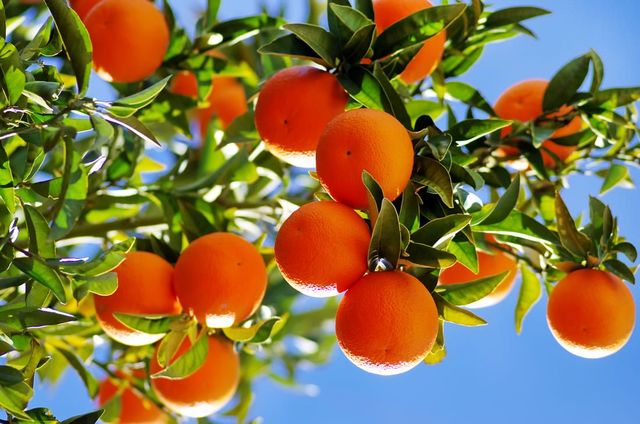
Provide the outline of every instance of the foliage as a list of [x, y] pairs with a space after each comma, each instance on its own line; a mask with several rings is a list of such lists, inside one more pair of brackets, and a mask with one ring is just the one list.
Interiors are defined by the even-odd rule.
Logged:
[[[160, 71], [146, 82], [113, 85], [116, 98], [103, 100], [87, 97], [91, 45], [85, 27], [63, 0], [46, 0], [46, 4], [30, 7], [9, 0], [0, 11], [0, 353], [5, 364], [0, 367], [0, 406], [17, 421], [53, 422], [50, 411], [27, 408], [36, 372], [46, 384], [55, 384], [67, 367], [79, 374], [93, 397], [97, 389], [94, 373], [109, 373], [133, 363], [148, 363], [153, 347], [130, 348], [110, 341], [107, 349], [98, 349], [95, 335], [107, 341], [93, 316], [82, 308], [92, 295], [108, 295], [118, 287], [113, 270], [131, 249], [153, 251], [173, 262], [191, 240], [214, 231], [234, 231], [256, 241], [271, 271], [265, 304], [252, 319], [223, 333], [242, 351], [243, 375], [237, 403], [228, 413], [243, 421], [248, 417], [252, 381], [261, 374], [289, 387], [296, 385], [296, 372], [300, 363], [322, 363], [329, 357], [335, 338], [325, 325], [335, 317], [336, 301], [330, 300], [316, 309], [295, 312], [296, 293], [282, 279], [273, 261], [272, 238], [281, 219], [294, 206], [324, 196], [316, 179], [287, 166], [265, 151], [253, 126], [252, 110], [224, 130], [213, 124], [198, 150], [193, 148], [190, 110], [207, 97], [213, 75], [239, 76], [250, 94], [258, 93], [259, 83], [278, 70], [306, 60], [332, 70], [351, 97], [351, 106], [383, 110], [395, 116], [411, 133], [417, 161], [410, 184], [397, 201], [383, 200], [374, 178], [363, 176], [373, 202], [367, 216], [374, 232], [369, 259], [371, 271], [405, 266], [434, 293], [442, 321], [473, 327], [487, 322], [463, 307], [492, 291], [502, 278], [492, 277], [459, 287], [435, 288], [439, 271], [458, 261], [472, 269], [477, 268], [477, 251], [490, 247], [483, 236], [495, 235], [494, 248], [502, 248], [519, 260], [523, 277], [516, 313], [516, 327], [519, 333], [524, 317], [546, 288], [576, 267], [601, 267], [633, 283], [637, 250], [620, 235], [611, 208], [592, 197], [588, 225], [572, 218], [559, 193], [571, 174], [593, 172], [602, 178], [602, 192], [631, 183], [627, 166], [638, 163], [639, 152], [636, 102], [640, 97], [640, 88], [600, 88], [605, 67], [593, 50], [567, 63], [555, 74], [544, 97], [545, 116], [525, 126], [498, 119], [479, 90], [459, 80], [492, 44], [521, 34], [534, 35], [522, 22], [548, 12], [531, 6], [489, 11], [480, 0], [438, 6], [416, 13], [376, 35], [370, 1], [330, 0], [327, 29], [314, 24], [286, 23], [282, 16], [259, 15], [222, 22], [217, 20], [218, 1], [210, 0], [191, 39], [175, 20], [168, 1], [162, 6], [171, 28], [171, 42]], [[409, 87], [397, 77], [424, 41], [445, 27], [449, 36], [444, 59], [430, 80]], [[159, 348], [166, 359], [184, 337], [198, 334], [195, 323], [186, 317], [118, 316], [125, 325], [148, 333], [167, 333]], [[554, 140], [558, 144], [578, 147], [576, 153], [553, 169], [544, 166], [539, 145], [555, 130], [579, 114], [588, 127], [580, 133]], [[191, 100], [168, 91], [171, 76], [184, 69], [197, 76], [199, 99]], [[196, 347], [162, 373], [175, 378], [194, 372], [202, 355]], [[520, 174], [512, 167], [513, 158], [495, 155], [498, 146], [517, 142], [526, 164]], [[444, 331], [425, 363], [437, 363], [445, 357]], [[100, 411], [62, 422], [96, 422]], [[549, 117], [564, 104], [574, 108], [569, 116]], [[448, 129], [437, 128], [433, 120], [447, 113]], [[500, 129], [515, 125], [507, 140], [500, 140]], [[213, 49], [224, 52], [225, 59], [206, 54]], [[162, 164], [153, 160], [150, 152], [163, 155]], [[465, 111], [461, 121], [453, 111]]]

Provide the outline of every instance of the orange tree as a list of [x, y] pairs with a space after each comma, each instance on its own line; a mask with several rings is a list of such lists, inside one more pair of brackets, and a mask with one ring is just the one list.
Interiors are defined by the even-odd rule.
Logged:
[[[636, 107], [640, 88], [601, 88], [604, 66], [594, 50], [570, 61], [546, 83], [527, 84], [502, 98], [496, 110], [462, 78], [491, 43], [533, 32], [522, 22], [549, 12], [531, 6], [489, 11], [480, 0], [421, 7], [417, 0], [406, 10], [393, 10], [395, 2], [378, 0], [328, 0], [327, 29], [317, 24], [321, 3], [310, 1], [309, 23], [286, 23], [283, 17], [264, 14], [219, 22], [219, 0], [209, 0], [191, 36], [177, 23], [167, 0], [157, 5], [146, 0], [75, 2], [83, 19], [63, 0], [30, 2], [0, 1], [0, 406], [8, 413], [5, 422], [56, 422], [55, 411], [28, 407], [36, 374], [44, 384], [55, 384], [67, 367], [77, 372], [102, 409], [63, 422], [171, 420], [180, 415], [203, 417], [221, 410], [243, 422], [248, 417], [254, 379], [262, 374], [284, 385], [295, 385], [298, 363], [324, 363], [335, 345], [334, 318], [341, 349], [357, 366], [380, 375], [404, 372], [420, 363], [435, 364], [446, 358], [444, 323], [478, 327], [487, 323], [468, 308], [497, 303], [512, 287], [516, 271], [521, 275], [514, 327], [520, 333], [525, 315], [546, 290], [550, 297], [548, 316], [551, 332], [568, 351], [584, 357], [606, 357], [621, 348], [631, 336], [636, 310], [626, 282], [634, 283], [636, 249], [620, 235], [611, 208], [592, 197], [588, 218], [573, 219], [560, 195], [569, 175], [593, 172], [602, 178], [602, 192], [631, 183], [627, 166], [640, 162]], [[106, 101], [86, 96], [92, 67], [111, 83], [116, 95]], [[301, 311], [292, 308], [300, 292], [328, 298], [319, 308]], [[315, 164], [318, 172], [305, 173], [286, 162]], [[154, 147], [166, 153], [160, 164], [145, 153]], [[441, 128], [433, 122], [443, 114], [448, 118]], [[185, 87], [169, 81], [179, 74]], [[430, 56], [428, 61], [414, 60], [417, 54]]]

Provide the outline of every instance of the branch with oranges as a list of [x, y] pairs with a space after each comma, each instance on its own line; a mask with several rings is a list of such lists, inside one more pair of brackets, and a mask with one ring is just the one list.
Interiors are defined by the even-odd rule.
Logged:
[[[593, 50], [567, 63], [548, 81], [532, 79], [508, 88], [492, 106], [477, 89], [460, 80], [491, 43], [533, 33], [524, 22], [550, 12], [531, 6], [489, 11], [480, 0], [433, 6], [428, 1], [330, 0], [326, 6], [327, 28], [318, 25], [318, 2], [313, 2], [309, 23], [288, 23], [283, 16], [258, 15], [222, 21], [218, 17], [220, 0], [210, 0], [195, 25], [181, 27], [168, 1], [114, 0], [0, 1], [0, 358], [0, 404], [12, 422], [59, 422], [50, 410], [28, 407], [36, 375], [45, 384], [56, 384], [67, 368], [77, 373], [101, 409], [61, 422], [167, 422], [178, 417], [206, 417], [223, 412], [243, 423], [251, 414], [252, 382], [261, 375], [287, 387], [299, 386], [295, 375], [302, 364], [327, 362], [336, 340], [346, 356], [364, 371], [385, 375], [406, 372], [422, 363], [435, 364], [446, 358], [444, 330], [450, 324], [477, 326], [488, 324], [475, 310], [500, 303], [521, 279], [514, 323], [518, 333], [528, 312], [547, 291], [549, 328], [562, 347], [581, 357], [596, 358], [614, 354], [630, 339], [636, 307], [625, 281], [635, 283], [636, 248], [621, 236], [612, 210], [596, 197], [589, 200], [589, 220], [573, 218], [561, 195], [571, 174], [594, 174], [602, 179], [601, 192], [632, 184], [628, 166], [638, 164], [637, 88], [601, 88], [605, 66]], [[303, 296], [326, 299], [302, 311], [297, 305]], [[92, 97], [99, 77], [103, 98]]]

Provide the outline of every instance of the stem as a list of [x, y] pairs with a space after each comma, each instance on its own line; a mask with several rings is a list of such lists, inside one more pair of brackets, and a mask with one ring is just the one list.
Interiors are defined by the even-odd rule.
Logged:
[[66, 239], [91, 236], [102, 236], [111, 231], [123, 231], [135, 229], [141, 227], [146, 227], [158, 225], [165, 223], [165, 217], [161, 214], [144, 217], [134, 217], [98, 224], [81, 224], [76, 226], [65, 238]]

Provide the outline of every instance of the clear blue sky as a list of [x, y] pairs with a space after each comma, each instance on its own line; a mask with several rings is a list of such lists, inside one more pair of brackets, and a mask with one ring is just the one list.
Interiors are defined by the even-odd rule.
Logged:
[[[640, 423], [640, 333], [634, 335], [626, 347], [614, 356], [596, 361], [580, 359], [565, 352], [552, 338], [545, 320], [546, 297], [539, 303], [526, 321], [523, 335], [516, 336], [513, 327], [513, 313], [517, 293], [513, 293], [504, 303], [481, 313], [491, 324], [481, 328], [467, 328], [450, 325], [446, 329], [449, 357], [436, 367], [421, 366], [409, 373], [394, 377], [380, 377], [367, 374], [350, 364], [337, 349], [328, 365], [300, 372], [301, 383], [316, 385], [319, 391], [316, 397], [309, 397], [264, 380], [257, 381], [253, 416], [263, 416], [266, 423], [423, 423], [446, 424], [471, 423]], [[492, 0], [496, 8], [518, 5], [535, 5], [554, 11], [553, 15], [533, 20], [529, 25], [539, 36], [538, 40], [523, 37], [489, 47], [478, 65], [462, 79], [478, 87], [491, 102], [510, 84], [529, 78], [549, 78], [562, 64], [592, 48], [600, 52], [606, 67], [605, 86], [640, 85], [640, 53], [637, 21], [640, 14], [640, 0], [620, 0], [609, 2], [590, 0]], [[52, 407], [61, 417], [86, 411], [92, 406], [76, 376], [69, 371], [62, 384], [40, 392], [33, 404]], [[619, 217], [621, 230], [633, 243], [640, 244], [637, 216], [640, 206], [639, 192], [619, 189], [603, 197]], [[578, 177], [564, 194], [574, 213], [587, 209], [588, 194], [597, 195], [599, 180]], [[222, 18], [253, 14], [259, 2], [246, 0], [223, 0]], [[289, 0], [291, 19], [303, 17], [305, 0]], [[172, 0], [172, 4], [188, 10], [195, 1]], [[640, 287], [633, 290], [636, 300], [640, 302]], [[640, 182], [640, 173], [635, 170], [634, 179]]]

